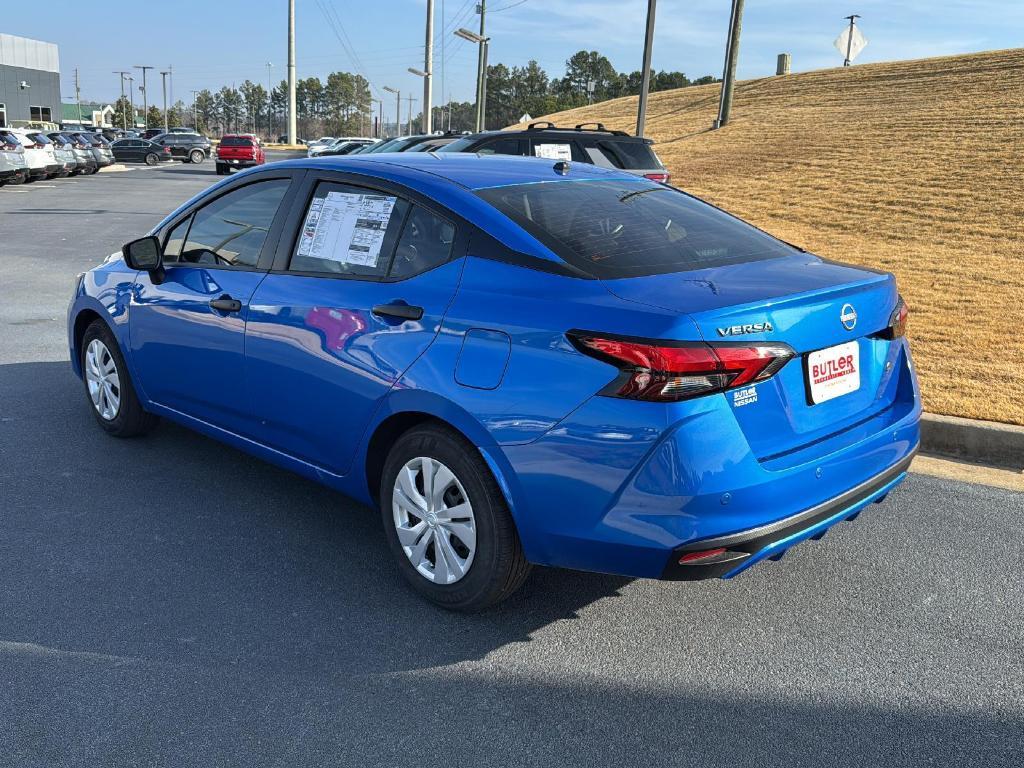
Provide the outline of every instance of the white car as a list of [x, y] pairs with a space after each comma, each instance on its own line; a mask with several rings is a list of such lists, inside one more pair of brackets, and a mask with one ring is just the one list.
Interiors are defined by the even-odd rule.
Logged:
[[307, 157], [314, 157], [331, 148], [339, 146], [347, 142], [354, 141], [374, 143], [379, 140], [367, 137], [351, 136], [344, 136], [342, 137], [330, 138], [325, 142], [326, 137], [318, 140], [309, 145], [307, 151]]
[[29, 171], [29, 180], [52, 178], [62, 173], [64, 169], [63, 163], [57, 160], [52, 142], [44, 143], [37, 142], [32, 136], [41, 134], [35, 130], [14, 129], [9, 132], [17, 137], [24, 148], [24, 157]]
[[335, 137], [325, 136], [310, 142], [307, 142], [307, 157], [311, 157], [335, 141]]

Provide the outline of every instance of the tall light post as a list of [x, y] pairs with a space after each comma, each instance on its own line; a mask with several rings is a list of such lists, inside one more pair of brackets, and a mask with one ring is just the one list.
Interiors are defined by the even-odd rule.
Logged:
[[[422, 132], [428, 134], [432, 132], [432, 117], [428, 110], [424, 112]], [[430, 74], [414, 68], [410, 67], [407, 71], [412, 74], [429, 80]]]
[[274, 129], [273, 126], [273, 97], [272, 74], [273, 63], [268, 61], [266, 65], [268, 73], [268, 118], [267, 122], [268, 134], [272, 140], [273, 138]]
[[401, 111], [401, 94], [399, 90], [392, 88], [388, 86], [384, 86], [384, 90], [396, 95], [396, 136], [401, 136], [401, 119], [400, 115]]
[[[485, 130], [486, 116], [486, 106], [487, 90], [486, 79], [488, 50], [490, 38], [482, 36], [464, 28], [459, 28], [453, 33], [458, 37], [479, 45], [481, 50], [480, 65], [478, 72], [477, 95], [477, 112], [476, 131]], [[481, 29], [483, 29], [483, 15], [481, 15]]]
[[144, 103], [143, 118], [144, 127], [148, 129], [148, 96], [146, 88], [146, 75], [147, 71], [154, 68], [153, 66], [143, 65], [134, 65], [132, 69], [140, 69], [142, 72], [142, 84], [141, 89], [143, 96]]
[[295, 55], [295, 0], [289, 0], [288, 37], [288, 137], [289, 144], [294, 145], [297, 141], [296, 118], [296, 78]]
[[383, 100], [371, 97], [371, 111], [372, 109], [372, 103], [376, 102], [378, 105], [379, 113], [378, 122], [376, 127], [375, 136], [377, 138], [382, 138], [383, 128]]
[[641, 88], [639, 96], [636, 134], [639, 138], [644, 136], [646, 112], [650, 83], [651, 64], [656, 8], [656, 0], [648, 0], [647, 19], [643, 54], [642, 79]]
[[[121, 98], [122, 102], [125, 98], [125, 91], [124, 87], [125, 77], [131, 73], [124, 71], [115, 71], [114, 74], [119, 74], [120, 78]], [[127, 113], [122, 112], [123, 131], [128, 129], [127, 122]]]
[[129, 96], [130, 112], [132, 124], [131, 128], [134, 130], [137, 128], [137, 116], [134, 109], [134, 87], [133, 85], [134, 79], [130, 74], [125, 78], [129, 83]]
[[424, 133], [429, 135], [432, 131], [432, 77], [433, 55], [433, 30], [434, 4], [433, 0], [427, 0], [427, 13], [425, 39], [425, 51], [424, 68], [421, 75], [424, 80], [423, 121], [422, 128]]
[[167, 76], [171, 73], [168, 71], [161, 71], [162, 82], [164, 122], [164, 131], [166, 134], [169, 130], [168, 105], [167, 98]]
[[193, 118], [194, 128], [197, 133], [199, 132], [198, 110], [197, 103], [197, 95], [199, 91], [193, 90], [191, 91], [193, 98]]

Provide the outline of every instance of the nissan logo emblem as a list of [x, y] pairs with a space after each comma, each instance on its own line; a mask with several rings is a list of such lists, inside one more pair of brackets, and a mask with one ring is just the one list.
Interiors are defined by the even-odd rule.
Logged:
[[857, 320], [857, 314], [854, 308], [851, 304], [848, 303], [843, 305], [840, 316], [840, 320], [842, 324], [846, 329], [851, 331], [855, 328]]

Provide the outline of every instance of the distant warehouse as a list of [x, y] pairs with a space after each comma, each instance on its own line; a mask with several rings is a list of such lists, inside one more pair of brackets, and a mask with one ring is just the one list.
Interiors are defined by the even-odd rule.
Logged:
[[0, 33], [0, 127], [24, 127], [34, 123], [58, 123], [62, 120], [58, 46], [54, 44]]

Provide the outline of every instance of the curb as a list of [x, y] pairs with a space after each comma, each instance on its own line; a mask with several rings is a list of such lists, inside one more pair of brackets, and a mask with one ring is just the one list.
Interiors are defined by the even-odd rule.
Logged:
[[1018, 470], [1024, 469], [1024, 427], [999, 423], [924, 413], [920, 423], [922, 452], [949, 456], [973, 462], [998, 466]]

